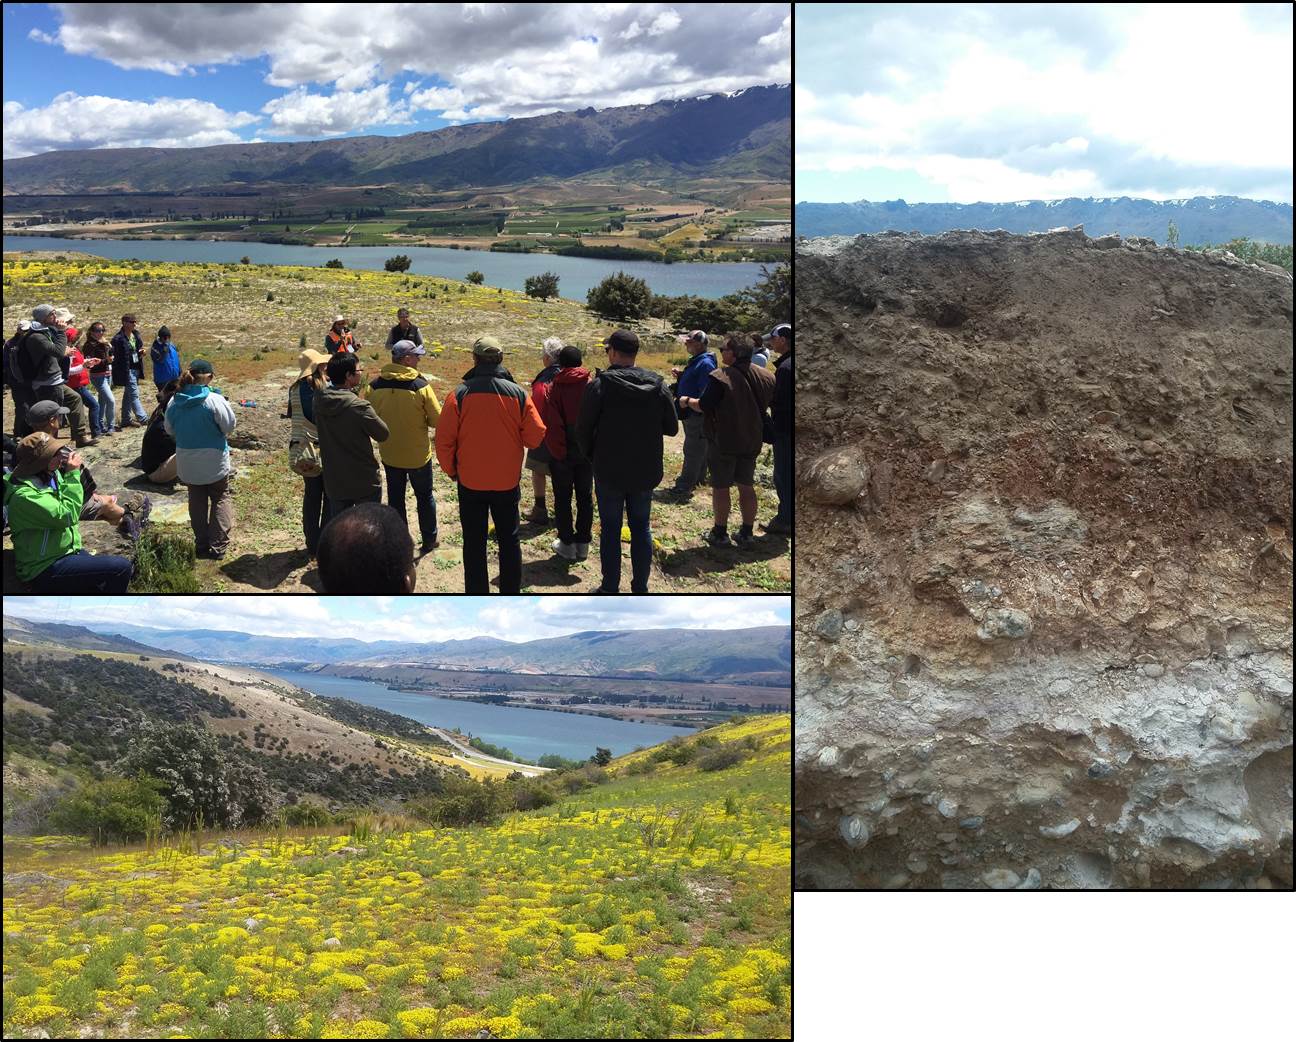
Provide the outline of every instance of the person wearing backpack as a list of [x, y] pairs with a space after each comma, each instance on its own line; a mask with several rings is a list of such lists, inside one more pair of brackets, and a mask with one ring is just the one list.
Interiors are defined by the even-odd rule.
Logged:
[[292, 470], [303, 478], [302, 524], [307, 551], [312, 559], [316, 558], [321, 530], [331, 517], [331, 504], [325, 488], [319, 446], [318, 432], [314, 421], [316, 396], [323, 391], [327, 383], [326, 368], [330, 357], [322, 352], [306, 349], [299, 356], [300, 373], [289, 390], [288, 415], [291, 422], [289, 460]]
[[169, 328], [164, 325], [158, 330], [157, 336], [150, 349], [150, 356], [153, 366], [153, 377], [156, 387], [159, 391], [171, 381], [180, 379], [181, 368], [177, 345], [172, 342]]
[[86, 410], [80, 396], [66, 384], [61, 364], [71, 353], [66, 336], [67, 320], [59, 316], [53, 306], [43, 303], [32, 310], [32, 325], [21, 342], [19, 362], [21, 374], [28, 379], [33, 392], [32, 401], [50, 400], [69, 410], [69, 425], [78, 448], [98, 443], [86, 426]]
[[15, 441], [30, 432], [26, 428], [25, 412], [34, 402], [30, 381], [23, 368], [22, 361], [21, 342], [31, 326], [30, 320], [22, 319], [19, 323], [14, 335], [4, 343], [3, 352], [4, 384], [10, 389], [15, 409], [14, 437]]
[[367, 397], [375, 412], [389, 428], [390, 436], [379, 447], [387, 482], [388, 504], [405, 520], [405, 490], [407, 480], [414, 491], [423, 555], [439, 546], [432, 460], [434, 454], [429, 432], [436, 428], [442, 408], [430, 383], [416, 368], [418, 358], [425, 354], [425, 349], [407, 338], [392, 344], [392, 362], [382, 368], [379, 378], [370, 385]]
[[[558, 536], [551, 548], [566, 560], [583, 560], [587, 558], [592, 536], [593, 510], [593, 470], [591, 462], [581, 453], [575, 432], [585, 388], [592, 376], [582, 364], [582, 354], [579, 348], [568, 344], [556, 355], [559, 369], [550, 383], [533, 387], [538, 409], [546, 427], [545, 446], [550, 456], [550, 468], [555, 500], [555, 520]], [[573, 525], [572, 510], [573, 492], [576, 500], [576, 519]]]

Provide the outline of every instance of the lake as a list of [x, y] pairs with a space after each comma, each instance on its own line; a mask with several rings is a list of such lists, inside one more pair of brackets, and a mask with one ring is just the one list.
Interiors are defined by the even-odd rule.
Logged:
[[541, 710], [492, 705], [390, 690], [381, 684], [317, 674], [256, 667], [262, 671], [282, 678], [317, 695], [348, 698], [359, 703], [405, 716], [423, 723], [463, 732], [506, 748], [530, 762], [550, 752], [572, 759], [586, 760], [601, 746], [618, 755], [693, 733], [692, 729]]
[[370, 247], [321, 247], [221, 241], [171, 240], [160, 241], [82, 240], [49, 237], [4, 235], [3, 251], [31, 250], [90, 253], [112, 259], [130, 259], [178, 262], [237, 263], [245, 255], [258, 264], [320, 266], [336, 256], [348, 269], [383, 270], [384, 261], [399, 252], [412, 258], [411, 272], [462, 280], [472, 270], [482, 271], [486, 284], [522, 292], [526, 277], [551, 270], [560, 276], [559, 292], [564, 299], [583, 301], [589, 289], [619, 270], [643, 279], [655, 294], [676, 296], [686, 294], [715, 299], [755, 284], [760, 275], [761, 264], [732, 262], [667, 264], [648, 261], [619, 261], [540, 254], [522, 254], [456, 250], [443, 247], [386, 246]]

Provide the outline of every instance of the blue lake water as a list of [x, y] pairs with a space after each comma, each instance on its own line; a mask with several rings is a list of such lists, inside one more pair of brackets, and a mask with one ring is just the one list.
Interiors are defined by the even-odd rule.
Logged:
[[619, 270], [644, 279], [653, 292], [664, 295], [693, 295], [714, 299], [755, 284], [760, 276], [761, 264], [736, 262], [667, 264], [648, 261], [620, 261], [539, 254], [519, 254], [456, 250], [440, 247], [384, 246], [371, 247], [295, 246], [263, 243], [187, 240], [134, 241], [65, 239], [54, 237], [4, 235], [3, 251], [30, 250], [89, 253], [112, 259], [132, 259], [177, 262], [236, 263], [245, 255], [257, 264], [320, 266], [336, 256], [349, 269], [384, 271], [383, 263], [397, 252], [412, 258], [411, 273], [462, 279], [472, 270], [482, 271], [487, 285], [523, 291], [526, 277], [550, 271], [560, 276], [560, 297], [583, 302], [589, 289]]
[[618, 755], [693, 733], [692, 729], [541, 710], [490, 705], [441, 697], [389, 690], [381, 684], [318, 674], [257, 667], [320, 696], [342, 697], [431, 725], [457, 730], [511, 750], [522, 758], [533, 761], [550, 752], [572, 759], [587, 759], [601, 746]]

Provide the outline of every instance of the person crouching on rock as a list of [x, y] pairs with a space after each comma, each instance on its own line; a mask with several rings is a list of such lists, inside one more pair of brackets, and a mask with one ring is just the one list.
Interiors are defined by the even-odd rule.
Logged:
[[[148, 496], [142, 496], [129, 506], [123, 507], [118, 501], [118, 496], [99, 493], [97, 483], [87, 466], [83, 464], [74, 473], [65, 465], [60, 469], [67, 478], [79, 477], [84, 493], [83, 504], [79, 517], [80, 521], [102, 521], [114, 526], [125, 536], [133, 541], [138, 540], [142, 526], [147, 520], [152, 504]], [[54, 438], [59, 438], [60, 426], [69, 411], [55, 402], [45, 401], [37, 403], [27, 410], [28, 423], [33, 432], [43, 432]]]
[[230, 539], [234, 518], [230, 481], [232, 470], [227, 436], [235, 429], [237, 420], [228, 402], [208, 386], [215, 376], [211, 362], [196, 358], [182, 376], [180, 387], [167, 405], [164, 417], [165, 430], [174, 436], [176, 444], [176, 467], [179, 480], [188, 486], [189, 515], [195, 538], [197, 556], [223, 560]]
[[155, 484], [172, 485], [177, 480], [176, 457], [176, 442], [164, 425], [166, 408], [180, 385], [179, 378], [170, 381], [158, 390], [157, 405], [150, 417], [142, 442], [140, 464], [148, 481]]
[[43, 431], [27, 435], [18, 443], [14, 471], [4, 476], [4, 501], [10, 524], [18, 577], [34, 593], [125, 593], [134, 571], [130, 559], [112, 555], [92, 555], [82, 548], [79, 520], [84, 501], [84, 489], [77, 475], [82, 461], [68, 440], [56, 438]]

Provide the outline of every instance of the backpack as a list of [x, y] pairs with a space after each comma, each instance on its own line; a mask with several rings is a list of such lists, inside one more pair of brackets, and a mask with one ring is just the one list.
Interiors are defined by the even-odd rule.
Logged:
[[[306, 478], [319, 477], [322, 473], [322, 463], [317, 444], [308, 440], [304, 441], [290, 440], [288, 449], [290, 468], [296, 473]], [[292, 416], [294, 386], [289, 392], [288, 401], [288, 417]]]
[[22, 333], [20, 337], [16, 337], [9, 343], [7, 363], [7, 372], [11, 385], [30, 388], [35, 377], [36, 364], [27, 348], [27, 340], [34, 331], [28, 330]]

